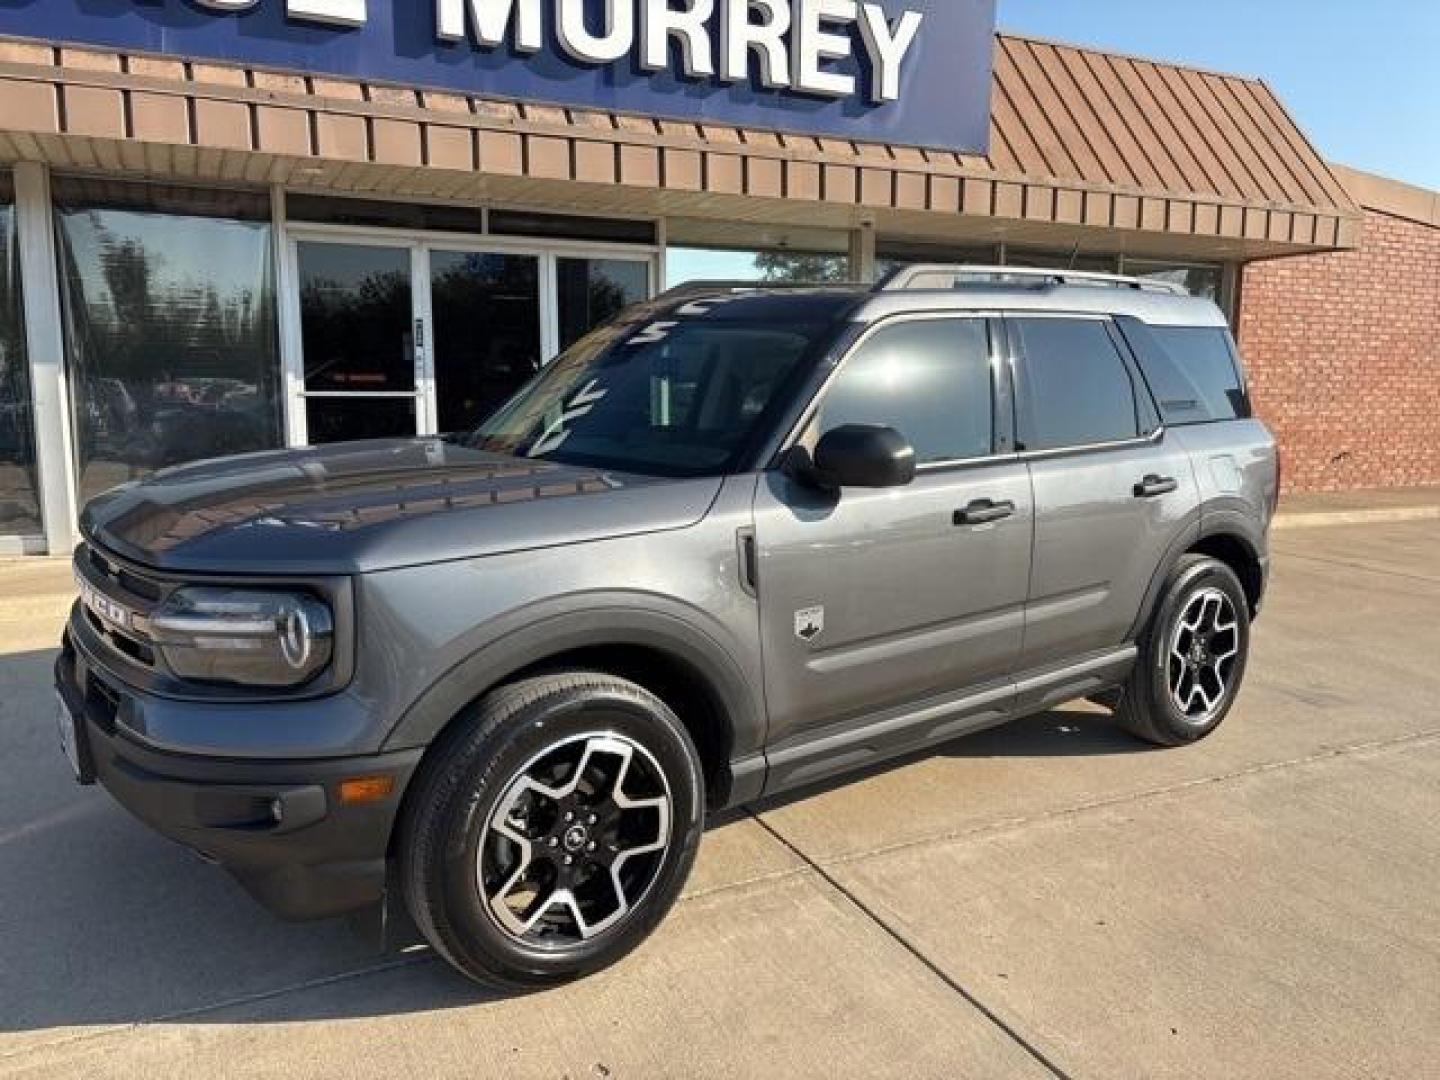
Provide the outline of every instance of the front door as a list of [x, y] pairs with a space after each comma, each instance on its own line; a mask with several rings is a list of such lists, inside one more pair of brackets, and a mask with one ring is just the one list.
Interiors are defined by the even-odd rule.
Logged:
[[[904, 489], [823, 494], [775, 471], [760, 478], [755, 517], [767, 702], [770, 715], [772, 782], [779, 786], [817, 777], [834, 768], [952, 733], [968, 707], [954, 707], [975, 690], [973, 716], [1001, 717], [1010, 707], [1010, 680], [1021, 649], [1033, 520], [1030, 478], [1026, 466], [1013, 457], [1006, 409], [996, 407], [1005, 374], [990, 343], [990, 326], [984, 318], [933, 317], [884, 323], [857, 346], [827, 390], [800, 442], [809, 447], [832, 428], [852, 423], [893, 426], [917, 448], [918, 478]], [[831, 746], [816, 760], [817, 736]]]
[[426, 252], [430, 306], [434, 329], [433, 349], [436, 432], [457, 433], [474, 428], [535, 374], [549, 357], [542, 341], [541, 257], [533, 254], [512, 254], [470, 249], [439, 249]]
[[299, 303], [301, 362], [291, 381], [300, 383], [298, 416], [292, 415], [291, 441], [314, 444], [415, 434], [425, 428], [425, 403], [422, 392], [427, 368], [424, 350], [425, 324], [418, 307], [414, 281], [419, 252], [413, 244], [372, 242], [360, 243], [300, 240], [293, 247]]
[[352, 239], [304, 232], [291, 243], [299, 343], [291, 352], [291, 444], [468, 431], [482, 421], [562, 349], [630, 303], [645, 299], [651, 291], [652, 260], [647, 256], [563, 250], [510, 250], [478, 241], [414, 240], [383, 234]]

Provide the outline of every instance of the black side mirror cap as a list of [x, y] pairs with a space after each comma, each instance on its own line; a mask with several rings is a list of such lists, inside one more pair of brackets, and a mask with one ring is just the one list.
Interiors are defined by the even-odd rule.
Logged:
[[838, 490], [847, 487], [873, 489], [897, 488], [909, 485], [916, 476], [916, 456], [913, 446], [895, 429], [882, 426], [846, 425], [826, 432], [817, 444], [812, 463], [802, 471], [801, 479], [830, 490]]

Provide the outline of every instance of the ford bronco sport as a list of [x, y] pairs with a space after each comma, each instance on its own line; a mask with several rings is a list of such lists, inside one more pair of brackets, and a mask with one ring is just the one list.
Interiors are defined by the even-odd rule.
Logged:
[[632, 950], [670, 909], [692, 865], [706, 815], [1087, 696], [1106, 703], [1136, 737], [1171, 747], [1210, 735], [1235, 702], [1267, 576], [1267, 532], [1278, 489], [1275, 444], [1251, 414], [1242, 368], [1219, 309], [1154, 282], [1061, 273], [932, 266], [904, 269], [878, 287], [686, 287], [639, 306], [577, 343], [471, 434], [271, 452], [169, 469], [100, 496], [86, 508], [74, 568], [80, 591], [57, 664], [62, 741], [81, 782], [98, 781], [145, 823], [226, 866], [261, 901], [284, 917], [321, 917], [400, 900], [439, 954], [476, 981], [510, 990], [541, 987], [597, 970]]

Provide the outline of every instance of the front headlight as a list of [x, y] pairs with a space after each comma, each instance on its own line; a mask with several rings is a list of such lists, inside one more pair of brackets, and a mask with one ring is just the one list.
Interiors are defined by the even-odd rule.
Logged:
[[183, 679], [269, 688], [295, 688], [311, 680], [330, 664], [334, 648], [334, 621], [328, 604], [304, 593], [275, 592], [224, 587], [184, 587], [173, 592], [152, 615], [150, 626], [153, 639], [173, 673]]

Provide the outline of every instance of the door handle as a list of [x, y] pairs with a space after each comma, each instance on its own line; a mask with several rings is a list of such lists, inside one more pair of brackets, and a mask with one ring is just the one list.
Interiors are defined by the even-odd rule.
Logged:
[[996, 522], [1013, 516], [1016, 512], [1016, 504], [1011, 501], [998, 502], [988, 499], [981, 499], [970, 503], [965, 509], [956, 511], [953, 518], [953, 524], [957, 527], [974, 526]]
[[1136, 498], [1154, 498], [1177, 491], [1179, 486], [1178, 481], [1171, 477], [1163, 477], [1156, 474], [1148, 474], [1134, 486], [1134, 494]]

